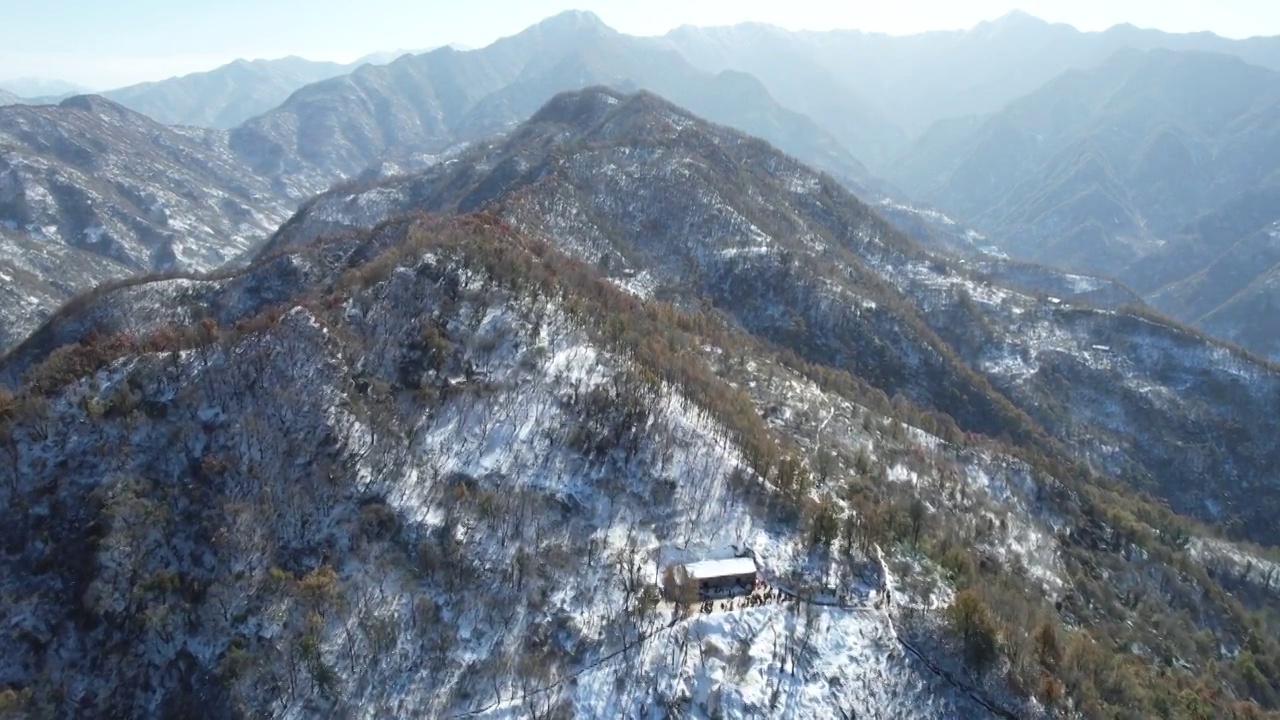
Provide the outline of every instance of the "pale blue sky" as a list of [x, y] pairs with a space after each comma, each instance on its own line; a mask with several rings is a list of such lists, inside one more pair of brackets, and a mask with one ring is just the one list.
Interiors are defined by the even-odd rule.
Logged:
[[567, 8], [592, 10], [617, 30], [640, 35], [660, 34], [681, 24], [708, 25], [760, 21], [795, 29], [853, 28], [901, 34], [930, 30], [966, 28], [1018, 8], [1043, 18], [1094, 31], [1124, 22], [1178, 32], [1210, 30], [1226, 36], [1280, 35], [1280, 3], [1275, 0], [900, 0], [610, 0], [188, 0], [0, 0], [0, 78], [33, 76], [65, 79], [98, 89], [212, 68], [238, 57], [277, 57], [293, 54], [310, 58], [348, 61], [372, 51], [429, 47], [454, 42], [479, 47]]

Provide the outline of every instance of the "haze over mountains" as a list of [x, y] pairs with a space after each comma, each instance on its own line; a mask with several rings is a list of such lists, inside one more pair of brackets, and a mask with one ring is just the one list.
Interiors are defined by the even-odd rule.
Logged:
[[[575, 717], [1280, 718], [1280, 365], [1155, 312], [1144, 300], [1260, 353], [1280, 354], [1265, 313], [1280, 290], [1280, 107], [1273, 39], [1237, 41], [1118, 28], [1090, 34], [1016, 14], [964, 31], [897, 38], [856, 32], [796, 33], [760, 25], [680, 29], [653, 39], [619, 34], [589, 12], [565, 12], [476, 51], [442, 48], [351, 68], [294, 60], [244, 63], [109, 93], [0, 108], [0, 500], [11, 512], [0, 526], [0, 717]], [[700, 605], [662, 571], [673, 562], [751, 555], [770, 594]]]
[[368, 54], [350, 63], [315, 61], [293, 56], [275, 59], [237, 60], [215, 69], [157, 81], [141, 83], [101, 93], [106, 97], [165, 124], [230, 129], [281, 104], [296, 90], [312, 83], [352, 72], [366, 64], [377, 65], [387, 64], [400, 57], [429, 51], [396, 50]]
[[354, 66], [289, 57], [273, 60], [238, 60], [213, 70], [160, 81], [143, 83], [101, 93], [106, 97], [163, 123], [227, 129], [280, 104], [294, 91], [305, 85], [352, 71]]
[[527, 117], [557, 91], [598, 84], [648, 88], [687, 105], [712, 120], [729, 123], [767, 139], [852, 183], [866, 178], [865, 168], [832, 137], [805, 117], [782, 108], [753, 77], [733, 73], [714, 75], [697, 71], [678, 54], [654, 42], [617, 33], [591, 13], [573, 12], [557, 16], [481, 50], [462, 52], [446, 48], [422, 55], [402, 58], [386, 66], [361, 68], [353, 74], [302, 89], [277, 109], [253, 119], [232, 131], [233, 144], [263, 174], [282, 176], [286, 184], [311, 195], [338, 178], [352, 176], [380, 160], [423, 155], [430, 157], [507, 129]]
[[[652, 88], [687, 103], [711, 117], [762, 136], [856, 187], [869, 180], [863, 165], [809, 118], [781, 107], [754, 77], [740, 73], [709, 74], [694, 69], [678, 54], [652, 41], [616, 34], [591, 13], [572, 13], [558, 16], [480, 51], [460, 51], [449, 47], [414, 56], [403, 56], [387, 66], [362, 65], [355, 72], [303, 87], [278, 106], [224, 133], [214, 130], [152, 131], [156, 137], [174, 133], [198, 142], [190, 158], [197, 167], [237, 164], [241, 188], [252, 188], [256, 208], [289, 206], [382, 162], [384, 171], [422, 167], [459, 147], [512, 127], [559, 90], [600, 83]], [[164, 116], [207, 120], [210, 126], [286, 90], [306, 73], [333, 73], [337, 67], [284, 59], [261, 63], [234, 63], [218, 70], [106, 94]], [[221, 200], [226, 180], [205, 182], [204, 210], [173, 214], [160, 224], [170, 234], [182, 226], [238, 228], [236, 235], [246, 232], [241, 208]], [[42, 231], [25, 211], [14, 210], [4, 218], [12, 231], [71, 244], [90, 225], [74, 222], [54, 235]], [[52, 309], [46, 294], [32, 288], [21, 308], [8, 311], [17, 324], [8, 337], [15, 340]], [[115, 135], [108, 118], [96, 137], [75, 141], [86, 157], [102, 152], [129, 153], [133, 139]], [[16, 209], [43, 202], [45, 190], [10, 168], [6, 200]], [[23, 145], [54, 146], [65, 144], [64, 131], [56, 124], [43, 126], [41, 138], [26, 131], [9, 152], [23, 152]], [[136, 224], [155, 226], [146, 205], [108, 195], [105, 201], [117, 215], [137, 217]], [[156, 164], [145, 169], [151, 183], [186, 184], [170, 165]], [[180, 258], [130, 266], [137, 270], [208, 269]], [[105, 114], [136, 125], [142, 118], [102, 99], [91, 102]], [[107, 164], [98, 169], [111, 185], [131, 182], [113, 176], [119, 168]], [[44, 115], [69, 114], [70, 104], [41, 108]], [[256, 239], [265, 239], [271, 227], [251, 222]], [[122, 274], [114, 264], [93, 275], [100, 278]], [[69, 182], [50, 192], [77, 191], [82, 185]], [[144, 163], [152, 156], [140, 151], [129, 162]], [[209, 252], [225, 252], [225, 241], [216, 241]]]
[[[1180, 35], [1123, 26], [1092, 34], [1014, 13], [964, 32], [941, 32], [903, 38], [849, 31], [794, 33], [767, 26], [677, 29], [666, 37], [696, 64], [709, 69], [734, 68], [756, 73], [783, 103], [806, 112], [830, 130], [871, 169], [914, 200], [928, 203], [988, 236], [999, 249], [1016, 257], [1121, 279], [1161, 309], [1265, 354], [1279, 353], [1274, 325], [1249, 321], [1273, 302], [1273, 262], [1265, 250], [1266, 228], [1280, 213], [1265, 211], [1246, 225], [1205, 237], [1191, 222], [1251, 193], [1266, 193], [1276, 162], [1273, 137], [1280, 81], [1280, 38], [1229, 40], [1208, 33]], [[1239, 266], [1244, 256], [1256, 263], [1241, 273], [1221, 269]]]
[[0, 91], [16, 96], [29, 99], [62, 96], [73, 94], [89, 92], [88, 88], [70, 82], [54, 79], [27, 77], [0, 81]]
[[[922, 137], [891, 174], [891, 179], [912, 194], [978, 226], [1004, 252], [1055, 266], [1116, 277], [1148, 296], [1158, 307], [1264, 352], [1275, 354], [1274, 327], [1264, 322], [1250, 329], [1230, 312], [1211, 317], [1223, 303], [1242, 293], [1268, 292], [1251, 284], [1276, 266], [1273, 258], [1248, 248], [1267, 245], [1266, 228], [1280, 218], [1280, 209], [1267, 202], [1280, 178], [1280, 137], [1275, 120], [1280, 112], [1280, 75], [1224, 54], [1122, 51], [1094, 69], [1071, 71], [989, 117], [968, 121], [973, 128], [939, 127]], [[1213, 273], [1213, 282], [1187, 281], [1206, 272]], [[1239, 272], [1208, 270], [1226, 262]], [[1228, 256], [1249, 256], [1246, 268]]]
[[[770, 26], [752, 24], [713, 28], [681, 27], [665, 36], [697, 65], [709, 68], [727, 67], [760, 72], [762, 80], [781, 97], [802, 92], [785, 86], [789, 78], [796, 78], [806, 98], [817, 98], [820, 82], [836, 82], [854, 93], [878, 111], [907, 137], [918, 137], [940, 120], [996, 112], [1013, 100], [1034, 91], [1066, 70], [1095, 67], [1122, 49], [1196, 51], [1234, 55], [1261, 67], [1280, 70], [1280, 38], [1231, 40], [1208, 33], [1174, 34], [1122, 25], [1103, 32], [1081, 32], [1068, 25], [1050, 23], [1017, 11], [964, 31], [932, 32], [903, 37], [857, 31], [793, 32]], [[867, 163], [879, 172], [884, 167], [868, 158]]]

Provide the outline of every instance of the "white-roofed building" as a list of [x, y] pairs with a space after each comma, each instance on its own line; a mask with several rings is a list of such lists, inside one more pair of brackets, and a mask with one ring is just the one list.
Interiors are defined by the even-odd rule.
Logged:
[[666, 576], [676, 583], [677, 587], [664, 587], [664, 591], [670, 596], [679, 595], [679, 588], [695, 587], [700, 597], [719, 596], [750, 592], [756, 587], [758, 572], [754, 559], [749, 556], [732, 558], [700, 561], [676, 566]]

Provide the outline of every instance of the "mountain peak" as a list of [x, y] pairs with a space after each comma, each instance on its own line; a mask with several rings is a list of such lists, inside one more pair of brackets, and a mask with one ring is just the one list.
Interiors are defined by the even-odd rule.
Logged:
[[497, 42], [504, 45], [510, 42], [538, 53], [546, 46], [557, 46], [617, 34], [617, 32], [607, 25], [594, 12], [579, 10], [568, 10], [546, 18], [514, 35], [502, 39]]
[[582, 129], [586, 129], [600, 120], [614, 107], [629, 96], [614, 89], [603, 86], [592, 86], [584, 89], [559, 93], [546, 102], [529, 120], [529, 124], [554, 123], [571, 125]]
[[107, 113], [117, 116], [133, 116], [144, 117], [131, 110], [98, 94], [82, 94], [67, 98], [58, 103], [58, 107], [67, 109], [101, 113]]
[[20, 77], [0, 80], [0, 89], [21, 97], [32, 98], [57, 96], [72, 93], [83, 93], [90, 92], [89, 88], [58, 79], [35, 77]]
[[533, 27], [544, 31], [573, 32], [611, 30], [598, 15], [591, 11], [583, 10], [566, 10], [543, 20]]
[[1000, 31], [1033, 29], [1047, 26], [1050, 24], [1044, 20], [1019, 9], [1014, 9], [996, 19], [982, 22], [975, 26], [974, 31]]
[[994, 22], [1002, 24], [1044, 24], [1045, 21], [1027, 12], [1020, 9], [1013, 9], [996, 19]]

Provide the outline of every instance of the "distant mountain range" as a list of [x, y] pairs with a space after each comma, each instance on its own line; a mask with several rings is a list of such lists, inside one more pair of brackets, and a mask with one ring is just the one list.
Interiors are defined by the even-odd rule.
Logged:
[[[229, 129], [282, 103], [294, 91], [309, 84], [348, 73], [366, 64], [385, 64], [406, 55], [420, 54], [430, 50], [398, 50], [370, 53], [350, 63], [315, 61], [295, 56], [273, 59], [239, 59], [215, 69], [103, 91], [101, 95], [164, 124]], [[56, 102], [69, 96], [89, 92], [74, 85], [57, 81], [29, 80], [12, 83], [28, 92], [12, 91], [28, 102]], [[463, 50], [465, 46], [455, 44], [448, 47]]]
[[[282, 103], [291, 93], [308, 84], [348, 73], [365, 64], [385, 64], [405, 55], [427, 52], [423, 50], [399, 50], [372, 53], [349, 63], [314, 61], [294, 56], [275, 59], [239, 59], [214, 69], [102, 91], [101, 95], [164, 124], [229, 129]], [[29, 79], [0, 84], [0, 103], [55, 103], [70, 96], [90, 92], [83, 88], [59, 81]], [[9, 90], [13, 97], [7, 98], [4, 90]]]
[[[765, 25], [676, 29], [665, 39], [698, 66], [708, 70], [737, 69], [755, 74], [784, 106], [808, 114], [902, 195], [933, 206], [981, 234], [984, 243], [1015, 257], [1120, 279], [1162, 310], [1263, 353], [1280, 358], [1280, 341], [1265, 309], [1277, 305], [1272, 225], [1280, 216], [1271, 202], [1280, 153], [1275, 128], [1280, 127], [1280, 38], [1227, 39], [1209, 33], [1173, 34], [1122, 25], [1103, 32], [1082, 32], [1016, 12], [968, 30], [899, 37], [852, 31], [792, 32]], [[944, 227], [939, 244], [966, 253], [967, 238], [947, 237]], [[897, 219], [910, 227], [918, 215]]]
[[[756, 73], [784, 104], [842, 103], [861, 108], [853, 117], [857, 121], [871, 113], [880, 119], [863, 129], [891, 149], [904, 136], [916, 137], [940, 120], [998, 111], [1013, 100], [1034, 91], [1066, 70], [1094, 67], [1122, 49], [1163, 49], [1214, 52], [1235, 55], [1254, 65], [1280, 70], [1280, 38], [1225, 39], [1209, 33], [1176, 34], [1121, 25], [1104, 32], [1081, 32], [1068, 25], [1050, 23], [1017, 11], [966, 30], [895, 36], [850, 30], [790, 32], [773, 26], [754, 24], [711, 28], [681, 27], [666, 37], [697, 65], [709, 69], [733, 68]], [[813, 117], [823, 125], [849, 123], [850, 119], [818, 111]], [[879, 160], [893, 157], [882, 152], [863, 157], [874, 172], [886, 169]], [[823, 95], [844, 97], [836, 101]]]
[[1011, 255], [1074, 270], [1117, 277], [1175, 315], [1271, 355], [1280, 350], [1268, 320], [1252, 317], [1253, 329], [1223, 302], [1252, 308], [1251, 294], [1268, 294], [1267, 283], [1254, 283], [1278, 265], [1269, 228], [1280, 216], [1280, 122], [1280, 74], [1223, 54], [1159, 51], [1122, 51], [1095, 69], [1070, 71], [997, 113], [981, 118], [940, 124], [924, 135], [893, 169], [890, 179], [914, 195], [981, 229], [995, 245]]
[[[100, 96], [77, 97], [58, 104], [8, 108], [0, 142], [1, 218], [7, 223], [14, 248], [44, 241], [74, 255], [80, 272], [51, 285], [55, 274], [30, 266], [13, 302], [1, 310], [11, 315], [2, 347], [19, 339], [66, 297], [103, 278], [176, 269], [210, 269], [265, 238], [290, 208], [313, 194], [378, 164], [387, 173], [421, 168], [456, 148], [510, 128], [558, 91], [605, 81], [629, 87], [656, 86], [726, 122], [769, 138], [854, 186], [867, 175], [858, 160], [808, 118], [780, 107], [751, 75], [729, 72], [713, 75], [696, 70], [673, 51], [653, 42], [617, 34], [587, 12], [561, 15], [481, 51], [463, 52], [448, 48], [401, 58], [387, 66], [363, 65], [353, 73], [304, 87], [279, 107], [231, 130], [167, 128]], [[182, 96], [174, 107], [202, 107], [205, 120], [247, 98], [255, 102], [286, 87], [269, 81], [294, 65], [299, 73], [335, 71], [302, 61], [236, 63], [216, 71], [129, 90], [134, 105], [158, 98]], [[199, 90], [211, 84], [223, 89], [223, 94]]]
[[0, 105], [21, 104], [25, 102], [24, 99], [16, 95], [0, 89]]
[[0, 91], [6, 91], [17, 96], [30, 99], [39, 98], [61, 96], [91, 92], [90, 89], [76, 84], [56, 79], [27, 77], [0, 81]]
[[274, 60], [238, 60], [213, 70], [106, 91], [102, 95], [165, 124], [228, 129], [283, 102], [293, 92], [304, 85], [352, 71], [352, 66], [329, 62], [318, 62], [296, 57], [288, 57]]
[[[1228, 40], [1208, 34], [1176, 35], [1121, 26], [1102, 33], [1085, 33], [1016, 13], [965, 31], [898, 37], [853, 32], [791, 32], [764, 25], [678, 29], [661, 38], [638, 38], [615, 32], [590, 13], [569, 11], [477, 51], [444, 48], [357, 67], [301, 60], [239, 61], [215, 70], [111, 91], [105, 95], [165, 123], [229, 129], [228, 146], [237, 163], [280, 202], [291, 206], [343, 179], [414, 171], [514, 127], [556, 92], [594, 85], [651, 90], [707, 118], [766, 139], [805, 163], [826, 171], [931, 247], [978, 257], [985, 247], [1016, 258], [1114, 278], [1160, 309], [1261, 352], [1280, 357], [1272, 326], [1256, 318], [1275, 302], [1273, 183], [1276, 74], [1263, 66], [1280, 67], [1280, 50], [1275, 39]], [[387, 60], [397, 52], [362, 59]]]
[[282, 189], [308, 196], [339, 178], [354, 175], [379, 160], [416, 154], [433, 156], [513, 127], [559, 91], [600, 84], [653, 90], [684, 104], [708, 118], [751, 132], [853, 184], [868, 180], [866, 168], [830, 134], [803, 115], [781, 107], [756, 78], [742, 73], [712, 74], [695, 69], [681, 55], [655, 40], [631, 37], [610, 29], [590, 12], [564, 13], [482, 49], [463, 53], [447, 47], [422, 55], [404, 57], [386, 66], [365, 66], [348, 75], [311, 85], [294, 94], [278, 108], [253, 119], [232, 131], [233, 145], [261, 174], [282, 177]]

